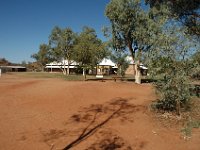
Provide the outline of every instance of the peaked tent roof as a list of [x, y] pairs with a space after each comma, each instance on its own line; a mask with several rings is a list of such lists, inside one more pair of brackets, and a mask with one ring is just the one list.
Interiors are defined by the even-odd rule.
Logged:
[[98, 65], [103, 66], [116, 66], [116, 64], [109, 59], [104, 58]]

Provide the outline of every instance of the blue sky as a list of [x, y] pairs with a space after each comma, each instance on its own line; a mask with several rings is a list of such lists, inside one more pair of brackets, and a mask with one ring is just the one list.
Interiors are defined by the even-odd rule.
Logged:
[[88, 26], [92, 27], [97, 31], [98, 37], [102, 39], [104, 38], [101, 29], [104, 26], [108, 26], [109, 22], [104, 15], [105, 6], [109, 3], [109, 0], [0, 0], [0, 58], [5, 58], [12, 62], [17, 63], [21, 63], [23, 60], [28, 61], [34, 61], [30, 58], [31, 54], [36, 53], [39, 49], [39, 45], [43, 43], [48, 43], [48, 38], [53, 27], [57, 25], [63, 28], [66, 27], [71, 27], [74, 32], [80, 32], [83, 26]]

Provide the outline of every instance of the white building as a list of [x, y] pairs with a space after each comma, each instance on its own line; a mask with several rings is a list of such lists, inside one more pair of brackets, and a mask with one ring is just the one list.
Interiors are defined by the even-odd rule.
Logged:
[[[55, 61], [48, 64], [47, 63], [45, 69], [49, 72], [59, 72], [63, 71], [60, 69], [68, 68], [68, 61], [66, 60], [61, 61], [63, 62], [57, 62]], [[78, 68], [79, 64], [77, 62], [73, 61], [72, 60], [69, 64], [70, 71], [71, 73], [74, 72], [74, 73], [76, 72], [76, 68]]]
[[[114, 74], [116, 73], [118, 68], [117, 64], [112, 61], [112, 60], [105, 58], [92, 70], [88, 70], [88, 72], [86, 73], [93, 74], [100, 74], [107, 75]], [[46, 65], [45, 69], [49, 72], [59, 72], [63, 71], [60, 69], [68, 68], [68, 62], [66, 59], [65, 61], [59, 62], [52, 62]], [[75, 62], [76, 61], [71, 61], [69, 66], [70, 70], [70, 73], [82, 73], [82, 70], [80, 70], [79, 63]], [[126, 74], [130, 74], [133, 75], [133, 68], [135, 64], [131, 57], [129, 56], [128, 55], [127, 60], [130, 64], [128, 70], [127, 68]], [[142, 70], [146, 70], [146, 72], [148, 68], [147, 68], [142, 64], [141, 63], [140, 67]]]

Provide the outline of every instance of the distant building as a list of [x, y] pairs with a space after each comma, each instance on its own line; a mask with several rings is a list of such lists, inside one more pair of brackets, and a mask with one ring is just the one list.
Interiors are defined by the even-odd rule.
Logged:
[[0, 67], [2, 71], [2, 73], [9, 72], [26, 72], [27, 71], [26, 67], [20, 66], [0, 66]]
[[118, 69], [117, 64], [116, 64], [109, 59], [104, 58], [98, 65], [97, 63], [97, 69], [96, 74], [101, 74], [106, 75], [115, 74], [115, 73], [117, 70]]
[[[105, 58], [93, 69], [87, 70], [87, 73], [90, 74], [107, 75], [116, 74], [116, 73], [118, 69], [117, 64], [111, 61], [110, 59]], [[49, 72], [60, 72], [62, 71], [61, 68], [63, 69], [65, 63], [65, 67], [67, 70], [68, 65], [68, 61], [66, 60], [61, 63], [62, 62], [54, 62], [47, 64], [46, 65], [45, 70]], [[82, 73], [82, 69], [80, 67], [79, 63], [75, 62], [76, 61], [71, 61], [69, 68], [70, 72], [70, 74], [78, 73]], [[129, 61], [129, 66], [125, 74], [129, 74], [134, 75], [133, 67], [135, 67], [135, 62], [133, 62], [131, 57], [129, 55], [127, 58], [128, 63]], [[140, 67], [142, 75], [146, 75], [147, 73], [148, 68], [141, 64]]]
[[[46, 71], [51, 72], [62, 72], [61, 68], [62, 69], [64, 69], [64, 66], [67, 70], [68, 66], [68, 62], [69, 61], [65, 60], [61, 62], [57, 62], [55, 61], [45, 65], [47, 66], [45, 67]], [[70, 73], [76, 73], [76, 71], [79, 66], [79, 64], [77, 62], [73, 61], [72, 60], [69, 67], [70, 69]], [[64, 65], [65, 63], [65, 67]]]
[[[132, 58], [131, 56], [127, 56], [127, 58], [126, 58], [129, 63], [129, 66], [126, 71], [125, 74], [130, 75], [135, 75], [134, 72], [135, 74], [134, 70], [135, 68], [135, 63]], [[140, 62], [140, 66], [141, 74], [144, 76], [146, 76], [148, 71], [148, 68], [146, 67], [141, 63]]]

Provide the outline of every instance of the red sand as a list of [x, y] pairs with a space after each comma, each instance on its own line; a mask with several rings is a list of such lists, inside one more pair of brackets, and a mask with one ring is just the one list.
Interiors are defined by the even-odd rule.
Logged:
[[111, 150], [115, 149], [130, 150], [200, 150], [200, 133], [198, 129], [189, 140], [184, 140], [183, 136], [180, 131], [180, 128], [174, 127], [169, 128], [165, 127], [155, 120], [149, 110], [149, 104], [155, 99], [155, 95], [152, 86], [148, 84], [137, 85], [133, 83], [107, 81], [105, 82], [94, 81], [80, 82], [65, 81], [58, 79], [38, 79], [17, 77], [13, 75], [3, 75], [0, 79], [0, 150], [54, 150], [63, 148], [80, 136], [84, 132], [93, 131], [84, 138], [70, 149], [77, 150]]

